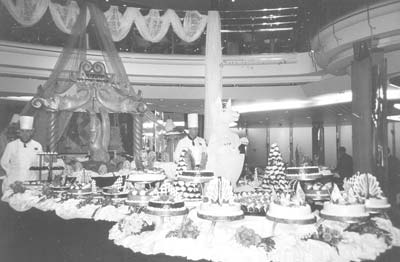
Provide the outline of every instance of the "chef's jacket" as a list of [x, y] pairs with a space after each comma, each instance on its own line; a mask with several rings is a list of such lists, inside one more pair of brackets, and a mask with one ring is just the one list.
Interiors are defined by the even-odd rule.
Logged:
[[31, 166], [39, 166], [39, 158], [38, 153], [42, 152], [42, 148], [41, 144], [31, 139], [28, 143], [23, 143], [19, 138], [7, 144], [0, 162], [1, 162], [1, 165], [6, 172], [7, 176], [3, 182], [3, 189], [15, 181], [38, 180], [38, 172], [29, 170]]
[[[192, 153], [192, 156], [199, 161], [200, 161], [201, 161], [201, 157], [203, 152], [206, 153], [207, 151], [207, 146], [205, 141], [203, 138], [197, 137], [192, 140], [187, 136], [183, 138], [182, 138], [178, 143], [174, 153], [174, 161], [178, 163], [181, 152], [185, 149], [189, 149]], [[197, 163], [200, 164], [199, 162]]]

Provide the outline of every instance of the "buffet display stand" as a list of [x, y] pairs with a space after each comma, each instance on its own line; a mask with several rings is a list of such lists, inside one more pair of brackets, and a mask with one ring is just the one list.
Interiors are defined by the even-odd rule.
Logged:
[[[21, 212], [34, 208], [44, 211], [54, 211], [56, 215], [66, 220], [81, 218], [105, 221], [117, 222], [109, 232], [109, 238], [116, 244], [147, 255], [163, 253], [167, 255], [183, 257], [193, 260], [205, 259], [215, 261], [349, 261], [372, 260], [391, 247], [382, 239], [372, 234], [360, 234], [353, 232], [343, 232], [342, 236], [345, 241], [341, 241], [335, 248], [324, 242], [311, 239], [303, 240], [315, 231], [315, 225], [281, 225], [274, 234], [275, 247], [268, 253], [262, 248], [254, 246], [245, 246], [237, 241], [238, 228], [244, 227], [252, 229], [263, 237], [270, 237], [272, 233], [265, 229], [272, 228], [272, 222], [263, 217], [246, 217], [242, 220], [225, 222], [219, 222], [215, 227], [212, 240], [209, 236], [209, 221], [197, 218], [197, 210], [192, 209], [186, 218], [193, 221], [199, 231], [197, 239], [173, 237], [166, 237], [169, 232], [183, 225], [181, 217], [171, 218], [164, 222], [163, 226], [152, 231], [132, 233], [121, 221], [132, 219], [138, 216], [135, 209], [121, 203], [115, 205], [81, 204], [86, 200], [76, 199], [44, 198], [39, 191], [27, 190], [23, 193], [16, 193], [9, 190], [4, 193], [2, 200], [6, 202], [15, 210]], [[400, 230], [392, 226], [389, 220], [378, 217], [373, 218], [380, 227], [390, 232], [393, 246], [400, 246]]]

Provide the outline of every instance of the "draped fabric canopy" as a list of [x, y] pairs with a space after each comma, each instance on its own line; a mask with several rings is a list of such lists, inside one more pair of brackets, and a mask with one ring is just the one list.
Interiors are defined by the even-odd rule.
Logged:
[[[159, 10], [150, 10], [148, 14], [143, 16], [138, 8], [128, 7], [122, 15], [117, 6], [112, 6], [104, 13], [113, 41], [117, 42], [122, 40], [128, 35], [134, 22], [140, 34], [145, 40], [155, 43], [161, 41], [165, 36], [171, 26], [178, 37], [187, 42], [192, 42], [199, 38], [204, 31], [207, 21], [207, 17], [196, 11], [186, 11], [182, 24], [178, 15], [172, 10], [167, 10], [162, 16]], [[71, 34], [72, 28], [81, 10], [76, 1], [69, 1], [67, 5], [63, 5], [46, 0], [0, 0], [4, 5], [15, 20], [23, 26], [29, 27], [37, 23], [49, 8], [51, 15], [56, 26], [64, 33]], [[90, 18], [90, 13], [86, 20], [86, 26]]]

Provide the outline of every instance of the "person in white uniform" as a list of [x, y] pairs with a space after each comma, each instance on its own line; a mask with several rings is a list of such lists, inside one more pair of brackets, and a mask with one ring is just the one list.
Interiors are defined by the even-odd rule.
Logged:
[[6, 177], [3, 182], [3, 190], [15, 181], [38, 180], [38, 172], [29, 170], [31, 166], [39, 166], [39, 158], [38, 153], [42, 152], [42, 145], [32, 139], [34, 132], [33, 126], [34, 118], [30, 116], [20, 116], [20, 123], [19, 138], [7, 144], [0, 162], [2, 167], [6, 172]]
[[207, 147], [206, 143], [204, 139], [198, 136], [198, 115], [193, 113], [188, 115], [188, 132], [187, 136], [181, 139], [178, 143], [174, 153], [174, 161], [177, 162], [179, 161], [179, 157], [182, 151], [186, 149], [190, 150], [196, 162], [196, 165], [199, 165], [202, 158], [202, 154], [207, 152]]

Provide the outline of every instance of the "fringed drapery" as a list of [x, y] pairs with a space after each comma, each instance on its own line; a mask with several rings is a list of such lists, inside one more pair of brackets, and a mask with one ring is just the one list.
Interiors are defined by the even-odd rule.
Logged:
[[[120, 41], [128, 35], [133, 24], [134, 23], [142, 37], [146, 40], [155, 43], [160, 42], [165, 36], [171, 26], [178, 37], [186, 42], [192, 42], [198, 39], [203, 32], [207, 23], [207, 16], [203, 15], [196, 11], [187, 11], [182, 23], [178, 15], [172, 10], [167, 10], [162, 16], [159, 10], [151, 9], [147, 15], [143, 16], [138, 8], [128, 7], [122, 15], [117, 6], [112, 6], [104, 13], [114, 42]], [[64, 33], [70, 34], [73, 26], [80, 12], [80, 8], [75, 1], [70, 1], [67, 6], [52, 2], [49, 0], [1, 0], [1, 1], [15, 20], [22, 25], [27, 27], [36, 24], [42, 17], [48, 8], [55, 24]], [[87, 22], [90, 20], [90, 13], [88, 13]]]

